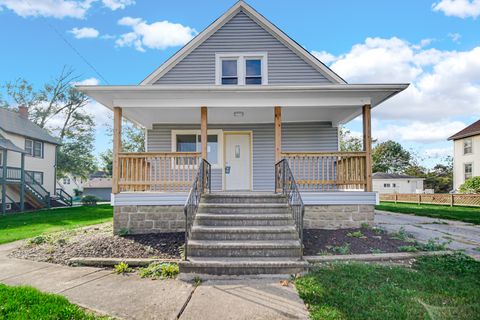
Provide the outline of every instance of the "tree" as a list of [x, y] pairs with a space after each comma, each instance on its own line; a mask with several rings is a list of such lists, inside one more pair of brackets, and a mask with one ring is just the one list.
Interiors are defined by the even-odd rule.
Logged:
[[468, 179], [461, 185], [459, 189], [460, 193], [465, 194], [480, 194], [480, 176], [475, 176], [477, 177], [472, 177]]
[[20, 78], [5, 85], [7, 95], [10, 99], [10, 103], [4, 103], [8, 108], [12, 109], [12, 105], [25, 105], [29, 111], [29, 119], [52, 134], [61, 144], [58, 150], [57, 172], [60, 177], [68, 173], [78, 176], [85, 177], [95, 169], [95, 160], [92, 153], [94, 145], [94, 124], [92, 116], [86, 112], [85, 107], [89, 101], [87, 96], [75, 90], [72, 85], [78, 78], [72, 69], [64, 67], [59, 75], [44, 85], [41, 89], [37, 90], [26, 80]]
[[377, 144], [373, 149], [372, 156], [372, 168], [373, 172], [400, 173], [404, 173], [411, 164], [411, 156], [410, 152], [406, 150], [402, 147], [400, 143], [390, 140]]
[[435, 193], [446, 193], [450, 192], [453, 188], [453, 159], [450, 155], [443, 160], [444, 163], [440, 163], [434, 166], [435, 167], [426, 174], [425, 187], [427, 189], [433, 189]]
[[[145, 133], [143, 129], [135, 125], [129, 121], [123, 118], [122, 125], [122, 150], [125, 152], [145, 152]], [[113, 154], [112, 149], [108, 149], [100, 154], [100, 160], [103, 172], [104, 171], [110, 176], [112, 175], [113, 159]], [[107, 128], [108, 135], [113, 138], [113, 129], [110, 124]]]
[[350, 130], [349, 130], [345, 128], [341, 128], [340, 132], [340, 151], [362, 151], [363, 149], [363, 140], [360, 138], [351, 134]]

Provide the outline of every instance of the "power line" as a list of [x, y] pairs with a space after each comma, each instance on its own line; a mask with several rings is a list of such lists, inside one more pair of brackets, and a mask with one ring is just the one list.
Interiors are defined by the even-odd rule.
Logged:
[[[93, 66], [93, 64], [88, 61], [71, 43], [64, 37], [62, 33], [60, 33], [56, 27], [47, 21], [48, 20], [42, 19], [70, 48], [93, 70], [97, 75], [100, 78], [107, 84], [109, 84], [108, 80]], [[26, 0], [24, 0], [27, 5], [30, 6], [32, 10], [35, 10], [31, 4]]]

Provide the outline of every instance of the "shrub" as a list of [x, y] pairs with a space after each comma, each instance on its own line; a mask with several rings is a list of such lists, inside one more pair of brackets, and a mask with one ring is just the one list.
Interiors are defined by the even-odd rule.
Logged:
[[406, 246], [399, 246], [398, 249], [400, 252], [417, 252], [418, 250], [416, 246], [408, 245], [404, 245]]
[[165, 263], [153, 262], [146, 267], [140, 268], [139, 273], [140, 277], [145, 278], [150, 278], [154, 279], [163, 278], [175, 278], [179, 272], [179, 268], [177, 264], [169, 263]]
[[120, 263], [114, 266], [114, 269], [115, 273], [119, 274], [123, 274], [132, 272], [133, 270], [134, 269], [130, 268], [128, 264], [124, 262], [120, 262]]
[[423, 251], [442, 251], [447, 249], [447, 245], [452, 241], [444, 242], [440, 242], [438, 238], [431, 238], [425, 243], [416, 242], [415, 247], [420, 250]]
[[480, 194], [480, 176], [476, 176], [468, 179], [460, 186], [459, 191], [460, 193], [465, 194]]
[[81, 201], [82, 201], [82, 204], [86, 205], [95, 206], [97, 203], [99, 199], [96, 196], [92, 195], [87, 195], [83, 197]]
[[350, 253], [350, 245], [351, 244], [347, 243], [341, 246], [335, 246], [330, 249], [335, 253], [336, 253], [340, 254], [345, 255]]
[[347, 233], [348, 238], [349, 237], [362, 238], [366, 238], [362, 232], [360, 231], [354, 231], [356, 232], [351, 232]]

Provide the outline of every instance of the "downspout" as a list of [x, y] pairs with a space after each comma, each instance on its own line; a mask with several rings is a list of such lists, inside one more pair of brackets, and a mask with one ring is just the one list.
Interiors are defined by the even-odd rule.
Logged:
[[21, 212], [25, 211], [25, 153], [22, 152], [21, 155], [21, 176], [20, 195], [20, 210]]
[[54, 195], [56, 195], [57, 176], [57, 172], [58, 150], [58, 145], [56, 145], [55, 148], [55, 156], [54, 173], [54, 182], [53, 180], [54, 186], [53, 191], [54, 189]]
[[3, 164], [2, 171], [2, 214], [5, 215], [6, 213], [6, 190], [7, 170], [7, 149], [4, 149], [3, 152], [2, 166]]

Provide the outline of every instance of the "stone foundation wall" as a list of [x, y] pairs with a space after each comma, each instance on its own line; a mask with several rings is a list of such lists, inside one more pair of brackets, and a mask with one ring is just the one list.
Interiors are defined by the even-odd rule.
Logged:
[[305, 205], [304, 224], [304, 229], [330, 229], [353, 228], [358, 228], [364, 223], [368, 223], [369, 225], [373, 225], [374, 215], [374, 205]]
[[172, 232], [182, 232], [185, 230], [184, 207], [183, 205], [179, 205], [175, 206], [114, 206], [114, 233], [118, 234], [120, 232], [127, 229], [129, 234], [163, 233]]

